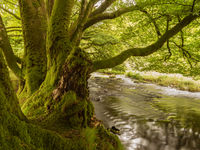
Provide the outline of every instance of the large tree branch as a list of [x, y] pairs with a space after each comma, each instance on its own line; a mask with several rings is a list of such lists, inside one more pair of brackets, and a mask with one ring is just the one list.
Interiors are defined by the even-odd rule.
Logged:
[[135, 10], [139, 10], [139, 7], [135, 6], [132, 6], [128, 7], [115, 11], [111, 13], [106, 13], [100, 14], [88, 19], [88, 20], [84, 27], [84, 30], [93, 25], [101, 21], [108, 19], [113, 19], [118, 17], [124, 14]]
[[[103, 2], [102, 6], [104, 4], [105, 6], [100, 9], [100, 8], [95, 11], [98, 11], [94, 14], [96, 15], [91, 15], [88, 20], [84, 27], [84, 30], [93, 25], [101, 21], [108, 19], [113, 19], [118, 17], [126, 13], [131, 12], [135, 10], [140, 10], [140, 9], [145, 7], [150, 6], [161, 4], [162, 3], [152, 2], [145, 2], [139, 3], [136, 5], [134, 5], [122, 8], [110, 13], [103, 13], [106, 9], [107, 8], [115, 1], [113, 0], [109, 0], [112, 2], [106, 3], [105, 1], [105, 5]], [[94, 10], [93, 14], [95, 12]]]
[[186, 16], [182, 21], [177, 24], [171, 29], [167, 31], [154, 43], [146, 47], [142, 48], [132, 48], [124, 51], [118, 55], [112, 58], [105, 60], [99, 61], [95, 61], [93, 64], [92, 72], [97, 71], [95, 70], [102, 69], [111, 68], [123, 63], [125, 60], [132, 56], [146, 56], [151, 54], [158, 50], [163, 46], [166, 41], [175, 35], [180, 31], [186, 26], [189, 24], [199, 16], [197, 15], [189, 14], [191, 15]]
[[75, 30], [71, 36], [71, 41], [76, 44], [79, 43], [83, 30], [84, 26], [86, 23], [88, 19], [90, 14], [91, 14], [92, 9], [94, 6], [94, 4], [98, 1], [96, 0], [90, 0], [90, 1], [87, 5], [87, 1], [83, 0], [82, 1], [82, 6], [80, 14], [76, 25], [74, 26], [76, 26]]
[[5, 8], [0, 5], [0, 9], [1, 9], [6, 12], [13, 16], [14, 17], [19, 20], [21, 20], [21, 18], [12, 12]]

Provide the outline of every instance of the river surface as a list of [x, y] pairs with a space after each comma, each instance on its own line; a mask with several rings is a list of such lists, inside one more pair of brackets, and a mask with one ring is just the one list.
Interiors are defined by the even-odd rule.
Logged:
[[162, 87], [154, 84], [136, 83], [130, 79], [120, 75], [114, 77], [97, 73], [94, 73], [89, 81], [90, 96], [95, 107], [95, 113], [97, 118], [103, 121], [106, 128], [110, 128], [114, 126], [121, 131], [118, 136], [124, 146], [128, 150], [200, 150], [200, 92], [195, 93], [184, 91], [182, 91], [167, 87]]

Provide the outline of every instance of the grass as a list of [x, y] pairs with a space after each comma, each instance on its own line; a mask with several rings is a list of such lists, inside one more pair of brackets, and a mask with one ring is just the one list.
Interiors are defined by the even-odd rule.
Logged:
[[196, 81], [191, 78], [187, 77], [183, 77], [182, 75], [178, 74], [164, 74], [153, 72], [143, 73], [145, 72], [129, 72], [125, 75], [133, 79], [137, 80], [141, 82], [145, 82], [154, 83], [163, 86], [167, 86], [175, 88], [182, 90], [184, 90], [194, 92], [200, 92], [200, 80], [198, 80]]
[[123, 71], [110, 69], [102, 69], [97, 71], [100, 73], [111, 74], [115, 75], [120, 74], [124, 74], [126, 72]]

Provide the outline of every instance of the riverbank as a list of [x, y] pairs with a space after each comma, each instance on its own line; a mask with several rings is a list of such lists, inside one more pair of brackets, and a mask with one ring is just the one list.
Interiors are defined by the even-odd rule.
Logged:
[[140, 72], [130, 72], [126, 73], [126, 76], [131, 78], [140, 82], [154, 83], [163, 86], [165, 86], [174, 88], [186, 91], [196, 92], [200, 92], [200, 80], [198, 80], [196, 81], [191, 78], [182, 76], [183, 75], [177, 74], [164, 74], [153, 72], [146, 72], [148, 73]]
[[[185, 77], [180, 74], [167, 74], [155, 72], [128, 72], [112, 70], [101, 70], [98, 72], [102, 73], [112, 75], [114, 76], [118, 74], [123, 74], [132, 79], [136, 81], [134, 82], [139, 82], [152, 83], [163, 86], [170, 87], [186, 91], [195, 92], [200, 92], [200, 80], [194, 80], [193, 78], [189, 77]], [[11, 77], [14, 89], [17, 90], [18, 86], [18, 80], [16, 76], [11, 72], [10, 73], [10, 77]]]
[[181, 90], [193, 92], [200, 92], [200, 80], [195, 80], [191, 77], [185, 77], [180, 74], [169, 74], [154, 72], [144, 72], [132, 71], [128, 72], [118, 71], [106, 70], [102, 70], [98, 72], [111, 75], [123, 74], [132, 79], [136, 82], [149, 83], [153, 83], [162, 86], [175, 88]]

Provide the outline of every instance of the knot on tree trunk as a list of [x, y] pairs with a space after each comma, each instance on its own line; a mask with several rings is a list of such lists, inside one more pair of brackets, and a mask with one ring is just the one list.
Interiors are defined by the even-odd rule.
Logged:
[[69, 91], [74, 91], [77, 95], [79, 97], [83, 99], [87, 98], [88, 96], [88, 85], [87, 80], [89, 79], [90, 75], [89, 75], [92, 64], [90, 60], [87, 57], [86, 53], [82, 50], [79, 48], [75, 48], [71, 53], [63, 66], [63, 70], [62, 75], [59, 82], [57, 87], [53, 92], [53, 96], [54, 100], [56, 100], [60, 99], [63, 94]]
[[89, 100], [88, 82], [87, 81], [89, 78], [89, 74], [91, 71], [91, 61], [86, 57], [86, 53], [79, 48], [75, 48], [71, 53], [66, 60], [66, 61], [63, 66], [63, 69], [62, 74], [57, 87], [53, 92], [52, 95], [54, 100], [57, 100], [52, 103], [56, 103], [56, 112], [57, 116], [60, 112], [60, 116], [64, 122], [70, 126], [76, 127], [81, 126], [86, 126], [90, 124], [93, 115], [94, 109], [93, 111], [93, 106]]

